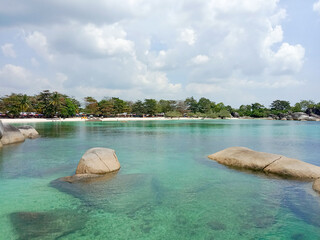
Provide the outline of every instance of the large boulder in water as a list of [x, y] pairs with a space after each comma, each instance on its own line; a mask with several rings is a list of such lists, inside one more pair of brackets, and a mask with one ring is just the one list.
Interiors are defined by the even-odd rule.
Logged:
[[39, 137], [39, 134], [32, 126], [28, 125], [23, 125], [25, 126], [21, 126], [17, 127], [22, 134], [23, 134], [25, 138], [28, 138], [33, 139]]
[[284, 177], [289, 177], [303, 179], [315, 179], [320, 178], [320, 167], [307, 163], [301, 161], [296, 159], [288, 158], [284, 156], [275, 154], [261, 152], [257, 152], [247, 148], [241, 147], [231, 147], [216, 153], [209, 156], [208, 157], [222, 164], [233, 167], [248, 169], [257, 171], [261, 171], [267, 173], [275, 174]]
[[279, 155], [254, 151], [248, 148], [242, 147], [231, 147], [218, 152], [214, 154], [208, 156], [209, 158], [214, 160], [220, 163], [228, 166], [248, 169], [255, 170], [261, 170], [274, 161], [280, 157]]
[[25, 138], [21, 132], [15, 127], [9, 124], [2, 124], [1, 120], [0, 123], [0, 124], [3, 129], [3, 134], [1, 138], [1, 141], [3, 145], [9, 144], [22, 142], [25, 141]]
[[295, 159], [289, 158], [282, 156], [281, 157], [281, 158], [271, 164], [264, 169], [264, 172], [276, 174], [285, 177], [291, 177], [305, 179], [316, 179], [320, 177], [320, 167], [311, 164]]
[[318, 180], [315, 180], [312, 187], [315, 191], [320, 193], [320, 179], [316, 179]]
[[85, 153], [82, 157], [78, 165], [76, 170], [76, 174], [105, 174], [107, 173], [116, 171], [120, 169], [120, 164], [114, 150], [113, 149], [105, 148], [92, 148], [85, 152]]

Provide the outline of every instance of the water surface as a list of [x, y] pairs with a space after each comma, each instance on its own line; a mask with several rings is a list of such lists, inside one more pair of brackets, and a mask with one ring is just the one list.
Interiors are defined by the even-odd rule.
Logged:
[[[207, 155], [231, 146], [244, 146], [255, 150], [280, 154], [299, 159], [320, 166], [320, 124], [316, 122], [272, 121], [255, 120], [191, 120], [187, 121], [99, 122], [54, 122], [31, 124], [41, 133], [41, 139], [27, 140], [21, 144], [6, 146], [0, 149], [0, 236], [4, 239], [207, 239], [318, 239], [320, 235], [320, 196], [311, 190], [312, 183], [273, 178], [262, 174], [254, 174], [225, 167], [207, 158]], [[73, 174], [80, 159], [84, 152], [91, 147], [106, 147], [115, 149], [121, 165], [119, 173], [113, 179], [79, 184], [61, 184], [54, 179]]]

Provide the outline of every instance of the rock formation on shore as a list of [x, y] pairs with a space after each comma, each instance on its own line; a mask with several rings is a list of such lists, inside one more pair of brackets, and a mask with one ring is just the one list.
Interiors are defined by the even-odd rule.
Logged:
[[76, 170], [76, 174], [72, 176], [61, 178], [62, 181], [66, 181], [72, 183], [72, 182], [81, 181], [88, 178], [105, 176], [106, 174], [115, 172], [120, 169], [120, 164], [114, 150], [107, 148], [92, 148], [87, 150], [84, 154], [80, 160]]
[[25, 125], [27, 126], [22, 126], [17, 128], [9, 124], [3, 124], [1, 120], [0, 121], [0, 146], [10, 144], [17, 143], [25, 141], [25, 138], [34, 138], [39, 137], [39, 133], [31, 126]]
[[320, 121], [320, 116], [316, 114], [312, 113], [308, 114], [303, 112], [296, 112], [292, 113], [283, 113], [276, 115], [270, 115], [269, 118], [273, 120], [288, 120], [305, 121]]
[[0, 122], [1, 128], [3, 128], [3, 134], [2, 132], [1, 142], [3, 145], [17, 143], [25, 141], [25, 138], [21, 132], [15, 127], [11, 125], [7, 124], [2, 124], [1, 120]]
[[23, 134], [25, 138], [28, 138], [33, 139], [39, 137], [39, 134], [32, 126], [28, 125], [23, 125], [25, 126], [21, 126], [17, 127], [22, 134]]
[[295, 159], [286, 157], [281, 155], [274, 154], [254, 151], [248, 148], [242, 147], [231, 147], [208, 156], [209, 158], [227, 166], [238, 168], [254, 170], [263, 172], [267, 174], [274, 174], [282, 177], [289, 178], [294, 178], [304, 180], [313, 180], [317, 179], [314, 184], [314, 189], [320, 192], [320, 167]]

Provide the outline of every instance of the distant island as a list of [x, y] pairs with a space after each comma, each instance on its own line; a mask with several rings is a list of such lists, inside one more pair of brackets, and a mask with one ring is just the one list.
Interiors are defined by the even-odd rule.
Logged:
[[94, 97], [88, 96], [84, 98], [84, 104], [81, 104], [79, 100], [56, 91], [52, 92], [45, 90], [36, 95], [30, 96], [20, 93], [13, 93], [0, 98], [0, 118], [51, 118], [90, 117], [163, 117], [176, 118], [181, 117], [204, 118], [263, 118], [281, 120], [299, 120], [320, 121], [320, 102], [316, 103], [311, 100], [302, 100], [292, 105], [287, 100], [276, 100], [271, 103], [269, 108], [259, 103], [253, 103], [249, 105], [242, 105], [238, 108], [234, 108], [221, 102], [217, 103], [203, 97], [197, 100], [193, 97], [186, 98], [185, 100], [165, 100], [147, 99], [134, 101], [126, 101], [116, 97], [109, 98], [105, 97], [101, 101], [97, 101]]

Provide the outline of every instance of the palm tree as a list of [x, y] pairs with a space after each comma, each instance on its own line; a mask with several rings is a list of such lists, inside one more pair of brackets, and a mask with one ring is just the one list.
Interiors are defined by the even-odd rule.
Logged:
[[61, 103], [61, 95], [57, 92], [53, 92], [51, 99], [51, 100], [50, 104], [54, 107], [53, 108], [55, 114], [60, 111]]
[[25, 112], [29, 109], [30, 105], [29, 98], [25, 93], [24, 95], [20, 95], [19, 98], [19, 102], [20, 110], [21, 112]]

